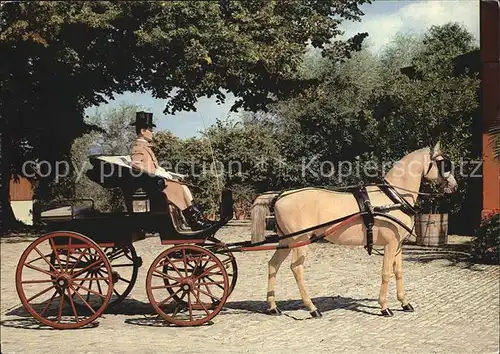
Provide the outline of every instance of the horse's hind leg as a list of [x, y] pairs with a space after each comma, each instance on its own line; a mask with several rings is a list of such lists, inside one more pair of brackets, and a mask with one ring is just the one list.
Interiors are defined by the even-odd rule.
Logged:
[[393, 267], [395, 260], [395, 256], [398, 244], [396, 239], [388, 244], [384, 248], [384, 252], [382, 272], [382, 280], [380, 290], [379, 299], [379, 303], [381, 307], [381, 311], [383, 315], [388, 317], [393, 316], [392, 312], [388, 307], [388, 288], [390, 279], [393, 271]]
[[306, 246], [296, 248], [292, 250], [292, 258], [291, 269], [293, 273], [299, 288], [300, 294], [304, 304], [309, 310], [312, 317], [321, 317], [321, 314], [313, 303], [309, 295], [305, 285], [303, 274], [305, 257], [306, 255]]
[[277, 308], [275, 294], [275, 286], [277, 273], [281, 265], [290, 253], [291, 249], [277, 249], [271, 258], [268, 263], [268, 284], [267, 301], [269, 305], [268, 313], [273, 315], [277, 315], [281, 314], [280, 310]]
[[402, 307], [405, 312], [413, 312], [414, 310], [411, 304], [409, 303], [404, 290], [403, 282], [402, 251], [402, 246], [401, 248], [395, 257], [394, 264], [394, 272], [396, 280], [397, 295], [397, 299], [401, 302]]

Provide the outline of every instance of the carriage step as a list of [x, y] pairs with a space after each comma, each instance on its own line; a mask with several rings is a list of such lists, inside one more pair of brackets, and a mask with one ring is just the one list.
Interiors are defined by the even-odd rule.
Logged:
[[143, 264], [143, 262], [142, 257], [138, 256], [135, 261], [134, 265], [138, 267], [139, 269]]

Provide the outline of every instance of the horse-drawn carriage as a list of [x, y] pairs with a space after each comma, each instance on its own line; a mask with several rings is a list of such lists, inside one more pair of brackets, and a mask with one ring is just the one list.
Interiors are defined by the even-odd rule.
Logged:
[[[128, 212], [104, 213], [96, 211], [91, 201], [88, 207], [67, 206], [46, 211], [41, 217], [50, 231], [33, 242], [23, 253], [17, 266], [16, 283], [18, 294], [25, 309], [36, 319], [46, 325], [61, 329], [82, 327], [94, 321], [109, 307], [120, 303], [133, 289], [142, 262], [132, 243], [144, 238], [145, 234], [158, 234], [162, 245], [172, 246], [160, 252], [149, 267], [146, 279], [146, 290], [149, 301], [159, 316], [174, 325], [183, 326], [201, 325], [211, 320], [219, 313], [235, 286], [237, 279], [237, 265], [233, 252], [276, 250], [269, 263], [268, 292], [269, 314], [279, 314], [274, 295], [275, 278], [280, 265], [293, 249], [292, 268], [303, 300], [313, 317], [321, 316], [305, 290], [303, 275], [304, 246], [323, 239], [340, 244], [364, 246], [370, 251], [375, 243], [384, 247], [382, 282], [379, 301], [383, 315], [392, 316], [387, 304], [388, 281], [392, 272], [396, 274], [397, 297], [405, 311], [414, 311], [405, 295], [402, 283], [402, 266], [401, 245], [408, 232], [412, 233], [412, 207], [419, 194], [420, 180], [424, 178], [446, 184], [448, 194], [457, 188], [447, 160], [442, 156], [438, 145], [432, 148], [420, 149], [405, 156], [386, 176], [384, 183], [367, 186], [363, 185], [340, 191], [309, 188], [264, 195], [254, 200], [252, 222], [252, 240], [227, 244], [215, 237], [216, 232], [233, 218], [231, 190], [225, 190], [221, 193], [219, 219], [214, 225], [200, 231], [188, 231], [182, 221], [182, 216], [166, 201], [163, 192], [166, 183], [162, 177], [136, 173], [121, 157], [90, 156], [93, 168], [86, 173], [90, 179], [106, 188], [121, 188]], [[278, 234], [264, 238], [265, 218], [274, 210]], [[401, 186], [394, 186], [394, 181], [401, 181]]]
[[[70, 204], [41, 212], [41, 219], [49, 230], [47, 234], [34, 241], [23, 253], [17, 267], [16, 280], [18, 294], [26, 310], [35, 318], [46, 325], [61, 329], [82, 327], [92, 322], [102, 314], [105, 309], [123, 301], [134, 287], [142, 260], [136, 253], [134, 242], [143, 239], [146, 234], [159, 234], [161, 244], [174, 246], [160, 253], [150, 266], [147, 277], [146, 289], [149, 300], [159, 315], [172, 324], [183, 326], [202, 324], [210, 320], [219, 312], [236, 283], [237, 275], [237, 264], [231, 252], [220, 253], [224, 246], [215, 236], [216, 232], [232, 218], [232, 196], [229, 190], [223, 191], [220, 202], [220, 218], [212, 227], [199, 231], [189, 231], [181, 216], [164, 198], [165, 181], [162, 177], [136, 173], [130, 166], [125, 156], [90, 156], [93, 168], [87, 172], [87, 177], [106, 188], [121, 188], [128, 212], [100, 212], [96, 210], [92, 199], [73, 200]], [[40, 301], [45, 294], [46, 301]]]

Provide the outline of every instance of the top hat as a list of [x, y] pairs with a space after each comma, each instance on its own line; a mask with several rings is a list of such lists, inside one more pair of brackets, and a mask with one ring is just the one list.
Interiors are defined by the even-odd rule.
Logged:
[[143, 112], [145, 111], [141, 111], [136, 113], [136, 121], [129, 124], [132, 126], [135, 125], [142, 127], [156, 127], [156, 126], [153, 122], [153, 113]]

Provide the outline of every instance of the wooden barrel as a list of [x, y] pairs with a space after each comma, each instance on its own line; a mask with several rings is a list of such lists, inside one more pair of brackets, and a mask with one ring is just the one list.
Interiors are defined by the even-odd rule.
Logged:
[[447, 244], [448, 240], [448, 214], [420, 214], [415, 217], [415, 230], [417, 237], [416, 244], [423, 246], [438, 246]]

